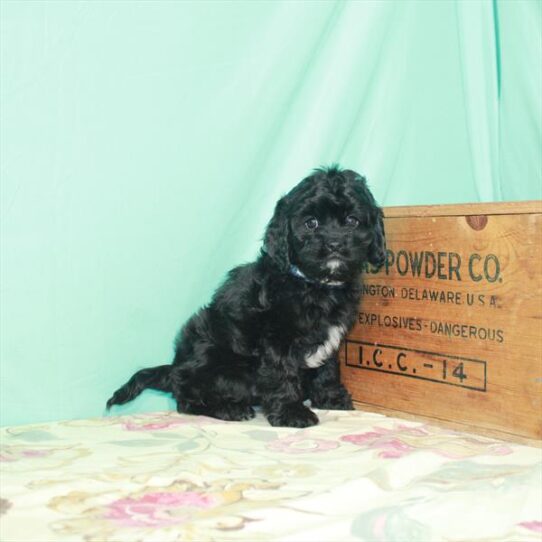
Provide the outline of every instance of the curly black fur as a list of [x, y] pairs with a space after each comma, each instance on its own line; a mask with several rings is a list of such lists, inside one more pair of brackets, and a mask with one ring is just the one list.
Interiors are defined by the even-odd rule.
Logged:
[[234, 268], [214, 295], [212, 301], [189, 319], [178, 336], [173, 364], [140, 370], [108, 400], [107, 408], [130, 401], [147, 387], [173, 393], [179, 412], [212, 416], [226, 420], [244, 420], [254, 417], [253, 405], [261, 405], [270, 423], [277, 426], [306, 427], [317, 423], [319, 418], [302, 402], [309, 398], [313, 407], [329, 409], [352, 409], [351, 397], [340, 382], [336, 355], [340, 339], [354, 324], [361, 291], [361, 270], [367, 262], [378, 268], [383, 264], [385, 252], [385, 238], [381, 211], [368, 189], [364, 178], [355, 172], [334, 167], [317, 170], [280, 199], [265, 234], [263, 249], [255, 262]]

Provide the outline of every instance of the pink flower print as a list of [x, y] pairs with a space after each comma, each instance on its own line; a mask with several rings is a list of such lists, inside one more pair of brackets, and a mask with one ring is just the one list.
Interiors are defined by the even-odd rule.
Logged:
[[49, 456], [53, 454], [53, 450], [49, 450], [41, 449], [43, 450], [31, 449], [21, 449], [13, 447], [13, 448], [8, 447], [0, 453], [0, 462], [12, 462], [17, 461], [22, 459], [33, 458], [41, 458]]
[[479, 439], [450, 432], [442, 432], [422, 426], [413, 427], [400, 424], [391, 429], [376, 427], [371, 431], [363, 433], [344, 435], [340, 440], [370, 449], [380, 449], [379, 457], [386, 458], [401, 458], [418, 449], [423, 449], [448, 458], [455, 459], [483, 455], [506, 455], [512, 453], [512, 449], [507, 445]]
[[406, 443], [396, 438], [392, 438], [390, 439], [384, 439], [380, 442], [379, 447], [384, 449], [379, 453], [379, 457], [386, 458], [400, 458], [412, 452], [414, 448]]
[[130, 431], [156, 431], [172, 429], [184, 425], [198, 425], [219, 423], [222, 421], [202, 416], [188, 416], [184, 417], [178, 416], [149, 416], [139, 415], [122, 424], [123, 429]]
[[508, 455], [514, 452], [510, 446], [497, 444], [497, 445], [492, 446], [491, 445], [490, 450], [493, 455]]
[[159, 492], [149, 493], [138, 498], [124, 498], [113, 502], [108, 507], [104, 518], [117, 522], [126, 527], [164, 527], [181, 523], [189, 519], [192, 514], [199, 509], [211, 508], [217, 504], [216, 499], [211, 496], [192, 491], [182, 492]]
[[267, 449], [274, 451], [286, 453], [291, 453], [295, 454], [300, 453], [306, 453], [323, 452], [337, 448], [339, 444], [332, 440], [308, 438], [303, 435], [293, 435], [288, 437], [277, 439], [267, 444]]
[[180, 425], [186, 424], [186, 422], [165, 421], [161, 422], [141, 423], [134, 423], [132, 420], [123, 424], [123, 429], [130, 431], [154, 431], [173, 428]]
[[44, 457], [50, 455], [52, 452], [48, 450], [25, 450], [21, 452], [24, 457]]
[[382, 433], [381, 429], [380, 432], [369, 432], [358, 434], [351, 434], [345, 435], [340, 438], [341, 441], [350, 442], [354, 444], [362, 446], [366, 444], [369, 444], [373, 442], [377, 439], [381, 437]]
[[533, 521], [528, 521], [519, 523], [519, 525], [527, 529], [537, 533], [542, 533], [542, 521], [539, 521], [535, 520]]
[[[415, 448], [398, 438], [395, 431], [376, 427], [374, 431], [358, 434], [351, 434], [342, 436], [340, 440], [346, 442], [350, 442], [356, 445], [373, 449], [377, 449], [381, 450], [378, 455], [383, 458], [392, 458], [397, 459], [405, 456], [412, 452]], [[424, 433], [421, 429], [412, 428], [415, 433], [420, 436], [420, 432]], [[408, 434], [411, 428], [405, 428]]]

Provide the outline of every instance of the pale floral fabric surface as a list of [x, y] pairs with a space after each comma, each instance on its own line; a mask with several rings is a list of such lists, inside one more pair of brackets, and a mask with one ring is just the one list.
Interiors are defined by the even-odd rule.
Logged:
[[542, 451], [537, 449], [459, 433], [364, 412], [319, 411], [320, 425], [307, 429], [273, 428], [260, 416], [249, 422], [228, 422], [167, 412], [2, 428], [0, 525], [2, 542], [33, 541], [146, 541], [290, 541], [325, 542], [338, 541], [421, 542], [444, 541], [539, 541], [542, 537]]

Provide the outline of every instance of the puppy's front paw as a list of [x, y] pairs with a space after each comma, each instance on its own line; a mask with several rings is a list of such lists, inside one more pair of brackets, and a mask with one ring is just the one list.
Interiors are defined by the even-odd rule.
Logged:
[[343, 387], [342, 389], [335, 390], [331, 393], [323, 394], [319, 394], [312, 398], [311, 399], [311, 405], [315, 408], [333, 410], [354, 410], [354, 408], [351, 396]]
[[291, 427], [302, 428], [316, 425], [319, 421], [317, 415], [301, 403], [292, 403], [281, 408], [279, 411], [271, 413], [267, 416], [269, 423], [273, 426]]

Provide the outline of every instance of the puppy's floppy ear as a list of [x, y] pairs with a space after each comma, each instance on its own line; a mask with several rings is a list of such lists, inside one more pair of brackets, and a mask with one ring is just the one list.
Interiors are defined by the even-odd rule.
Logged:
[[368, 258], [368, 262], [378, 269], [384, 264], [386, 257], [386, 244], [383, 220], [383, 213], [380, 208], [376, 208], [376, 219], [373, 228], [373, 239], [368, 249], [367, 258]]
[[287, 211], [288, 206], [287, 197], [285, 196], [278, 201], [275, 208], [274, 214], [267, 227], [264, 239], [264, 248], [267, 253], [282, 270], [287, 270], [290, 265], [288, 235], [289, 237]]

